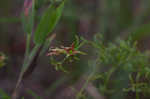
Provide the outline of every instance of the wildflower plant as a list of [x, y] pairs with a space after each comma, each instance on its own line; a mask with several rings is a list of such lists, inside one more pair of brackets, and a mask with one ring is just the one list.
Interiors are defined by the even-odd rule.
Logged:
[[[56, 34], [53, 33], [53, 31], [61, 17], [66, 0], [24, 0], [24, 3], [21, 16], [23, 28], [25, 33], [26, 39], [26, 48], [23, 62], [21, 71], [14, 91], [11, 98], [5, 92], [0, 89], [0, 98], [5, 99], [3, 98], [12, 99], [18, 99], [18, 92], [21, 84], [28, 75], [30, 75], [36, 66], [38, 62], [38, 58], [46, 53], [50, 60], [50, 64], [54, 65], [56, 70], [59, 70], [65, 72], [69, 72], [68, 68], [64, 67], [69, 67], [74, 62], [80, 60], [79, 55], [85, 55], [87, 54], [79, 50], [80, 47], [86, 43], [92, 45], [92, 49], [96, 52], [96, 58], [89, 60], [86, 62], [90, 69], [88, 73], [84, 73], [85, 82], [82, 87], [79, 91], [77, 89], [77, 99], [89, 99], [87, 93], [84, 93], [89, 83], [95, 87], [94, 89], [104, 96], [105, 96], [109, 99], [125, 99], [134, 97], [137, 99], [145, 98], [143, 99], [150, 99], [150, 79], [149, 81], [150, 73], [150, 61], [149, 63], [150, 54], [147, 50], [142, 52], [138, 49], [137, 45], [138, 43], [134, 40], [139, 38], [143, 35], [144, 36], [149, 36], [149, 29], [150, 25], [147, 24], [137, 30], [137, 32], [133, 33], [132, 38], [127, 40], [117, 39], [116, 41], [107, 43], [104, 41], [102, 35], [96, 35], [93, 41], [89, 41], [82, 38], [81, 43], [79, 37], [76, 36], [76, 40], [69, 46], [65, 47], [64, 46], [56, 47], [52, 47], [49, 49], [52, 40], [55, 38]], [[105, 28], [104, 26], [110, 25], [105, 22], [102, 24], [102, 31], [107, 34], [107, 32], [112, 31], [115, 33], [120, 31], [124, 26], [117, 31], [117, 26], [120, 27], [119, 25], [113, 26], [111, 30], [111, 25]], [[7, 58], [3, 53], [0, 53], [0, 68], [4, 66]], [[48, 2], [45, 9], [39, 18], [38, 13], [39, 8], [43, 6], [45, 2]], [[41, 97], [37, 95], [31, 90], [27, 92], [37, 99], [41, 99]], [[106, 17], [104, 15], [104, 21], [110, 18], [107, 16], [109, 12], [109, 9], [106, 9]], [[123, 14], [123, 21], [125, 15], [130, 16], [129, 14]], [[33, 42], [34, 44], [33, 48], [30, 47]], [[123, 6], [120, 6], [122, 9], [127, 8]], [[74, 18], [72, 16], [71, 21], [74, 21]], [[125, 24], [120, 24], [125, 25], [127, 21], [124, 20]], [[70, 11], [66, 16], [70, 15]], [[129, 31], [131, 29], [128, 27]], [[108, 4], [111, 5], [111, 3]], [[79, 71], [79, 69], [76, 70]], [[21, 98], [24, 99], [24, 97]]]
[[[54, 1], [51, 1], [48, 8], [46, 9], [41, 17], [39, 22], [37, 22], [38, 24], [34, 32], [35, 20], [36, 22], [35, 17], [38, 12], [36, 8], [37, 4], [39, 4], [39, 0], [24, 0], [24, 5], [23, 9], [22, 20], [24, 31], [26, 34], [26, 49], [24, 61], [22, 67], [21, 72], [18, 79], [15, 90], [14, 91], [12, 95], [12, 99], [17, 99], [18, 95], [18, 90], [24, 78], [31, 74], [34, 69], [36, 66], [37, 61], [38, 57], [44, 54], [47, 50], [51, 42], [55, 37], [55, 34], [49, 35], [52, 33], [62, 14], [64, 6], [66, 0], [62, 0], [58, 2]], [[30, 48], [32, 39], [32, 35], [33, 37], [34, 47], [32, 48]]]
[[[56, 70], [61, 70], [65, 72], [69, 72], [67, 71], [63, 68], [63, 66], [65, 63], [66, 62], [70, 62], [70, 63], [76, 60], [81, 60], [77, 57], [78, 53], [80, 55], [85, 55], [87, 54], [81, 51], [79, 51], [79, 49], [84, 43], [85, 42], [79, 43], [79, 38], [80, 37], [76, 36], [76, 40], [72, 43], [70, 47], [66, 47], [62, 46], [59, 48], [58, 47], [54, 48], [50, 48], [49, 50], [50, 52], [46, 55], [49, 56], [50, 56], [51, 64], [54, 65]], [[54, 59], [54, 56], [61, 56], [59, 55], [64, 55], [63, 59], [58, 61]]]
[[95, 38], [94, 42], [89, 42], [93, 47], [97, 49], [97, 51], [98, 59], [97, 57], [98, 62], [96, 68], [97, 66], [97, 71], [96, 72], [92, 78], [92, 81], [99, 90], [103, 95], [107, 96], [111, 99], [111, 98], [114, 99], [118, 97], [120, 97], [120, 99], [125, 99], [125, 97], [130, 97], [129, 92], [132, 93], [130, 92], [134, 93], [131, 95], [136, 97], [136, 99], [140, 99], [142, 95], [146, 98], [150, 97], [149, 96], [150, 90], [149, 82], [150, 83], [149, 79], [150, 73], [150, 67], [149, 63], [150, 55], [149, 51], [141, 52], [137, 47], [137, 42], [130, 38], [127, 40], [121, 40], [119, 39], [115, 41], [117, 42], [105, 44], [103, 40], [101, 35], [97, 35]]

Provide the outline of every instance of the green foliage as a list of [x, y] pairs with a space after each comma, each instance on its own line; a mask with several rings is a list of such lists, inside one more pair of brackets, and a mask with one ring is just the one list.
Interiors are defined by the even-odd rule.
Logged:
[[[139, 99], [140, 96], [138, 95], [142, 94], [146, 97], [150, 96], [148, 95], [150, 91], [149, 82], [150, 71], [149, 58], [149, 52], [140, 52], [137, 48], [137, 43], [132, 40], [117, 40], [117, 41], [113, 43], [109, 43], [106, 45], [101, 41], [101, 37], [96, 35], [95, 42], [89, 42], [97, 49], [98, 57], [97, 70], [98, 70], [94, 76], [93, 77], [93, 83], [94, 81], [96, 87], [100, 89], [98, 90], [104, 94], [104, 95], [109, 96], [110, 99], [114, 99], [118, 97], [121, 97], [118, 99], [126, 99], [124, 98], [129, 96], [128, 95], [126, 92], [132, 92], [136, 94], [136, 99]], [[97, 39], [100, 38], [100, 40]], [[116, 92], [120, 91], [119, 92], [119, 93]]]
[[[140, 39], [143, 37], [149, 36], [149, 24], [145, 24], [134, 31], [129, 40], [120, 40], [120, 39], [115, 42], [106, 44], [101, 36], [95, 36], [94, 42], [88, 41], [83, 39], [82, 43], [77, 36], [73, 44], [71, 46], [67, 47], [53, 48], [49, 50], [52, 52], [48, 53], [51, 60], [51, 64], [55, 66], [56, 70], [60, 70], [66, 72], [71, 72], [64, 66], [72, 64], [76, 60], [81, 60], [76, 54], [83, 55], [87, 55], [83, 52], [79, 51], [79, 48], [86, 42], [92, 44], [93, 49], [97, 51], [97, 57], [99, 58], [93, 60], [89, 60], [90, 74], [86, 79], [85, 83], [82, 87], [77, 96], [78, 98], [87, 99], [86, 94], [83, 93], [86, 87], [91, 80], [95, 86], [98, 90], [101, 93], [109, 98], [115, 99], [119, 98], [120, 99], [125, 99], [126, 97], [130, 97], [129, 92], [136, 94], [136, 99], [140, 99], [140, 95], [144, 97], [149, 98], [150, 91], [149, 80], [150, 73], [149, 58], [149, 52], [142, 52], [138, 50], [137, 45], [135, 41]], [[51, 42], [54, 38], [52, 37], [46, 39], [52, 32], [56, 26], [62, 14], [64, 6], [65, 0], [36, 0], [34, 4], [32, 1], [32, 7], [26, 6], [25, 7], [23, 12], [22, 21], [24, 28], [24, 30], [27, 34], [26, 51], [23, 66], [17, 83], [16, 88], [14, 95], [17, 95], [17, 90], [21, 82], [24, 78], [25, 73], [32, 67], [32, 63], [37, 62], [33, 60], [35, 60], [40, 56], [45, 53], [49, 46]], [[130, 28], [133, 18], [133, 14], [131, 9], [133, 5], [129, 4], [130, 0], [123, 1], [119, 0], [113, 1], [107, 0], [103, 2], [105, 4], [102, 12], [103, 18], [101, 21], [101, 30], [108, 36], [112, 36], [116, 37], [116, 33], [120, 33], [122, 29]], [[40, 21], [35, 31], [34, 36], [34, 41], [35, 45], [32, 50], [30, 47], [31, 33], [34, 26], [35, 10], [39, 8], [44, 4], [51, 2], [51, 3], [42, 16]], [[11, 18], [0, 18], [0, 22], [17, 22], [21, 19]], [[0, 56], [0, 67], [5, 66], [5, 57], [2, 53]], [[0, 89], [0, 98], [10, 99], [8, 95]], [[42, 97], [37, 96], [33, 91], [29, 90], [28, 93], [32, 95], [35, 99], [39, 99]], [[110, 24], [110, 22], [113, 22], [112, 19], [117, 23], [115, 24]], [[72, 14], [70, 19], [76, 20]], [[63, 55], [59, 61], [59, 57], [56, 55]], [[58, 83], [51, 89], [54, 90]], [[74, 11], [70, 13], [73, 14], [75, 13]], [[119, 11], [117, 7], [121, 8]], [[107, 33], [111, 34], [112, 35], [107, 35]], [[120, 17], [114, 17], [118, 15]], [[75, 24], [71, 24], [71, 26]]]
[[[54, 65], [56, 70], [60, 70], [64, 72], [68, 72], [68, 71], [64, 69], [64, 65], [68, 62], [71, 63], [75, 61], [76, 60], [80, 60], [77, 55], [79, 54], [80, 55], [85, 55], [87, 54], [81, 51], [79, 51], [79, 48], [85, 43], [83, 42], [80, 43], [80, 40], [78, 36], [77, 37], [76, 35], [75, 40], [70, 47], [63, 47], [63, 46], [60, 48], [51, 48], [49, 54], [48, 52], [48, 56], [50, 56], [51, 64]], [[61, 60], [57, 60], [58, 57], [62, 55], [64, 55], [62, 59]]]
[[34, 26], [35, 10], [35, 4], [34, 0], [29, 2], [32, 3], [32, 7], [30, 3], [29, 5], [24, 5], [24, 10], [22, 16], [22, 20], [23, 26], [25, 33], [31, 34], [32, 32], [32, 30]]
[[35, 98], [33, 99], [43, 99], [41, 97], [36, 94], [36, 93], [31, 90], [29, 90], [26, 92]]
[[150, 36], [150, 24], [145, 24], [139, 27], [134, 31], [133, 32], [131, 35], [131, 36], [134, 41], [144, 39], [142, 38]]
[[20, 19], [16, 17], [12, 17], [8, 18], [4, 17], [5, 18], [1, 17], [0, 18], [0, 23], [15, 23], [20, 22]]
[[[29, 4], [26, 4], [26, 0], [24, 4], [24, 14], [22, 22], [23, 22], [24, 28], [25, 30], [23, 31], [27, 32], [26, 49], [24, 61], [19, 78], [16, 85], [15, 91], [13, 93], [12, 98], [15, 99], [17, 98], [18, 92], [17, 92], [20, 85], [20, 84], [24, 78], [26, 73], [28, 73], [29, 69], [33, 68], [34, 70], [34, 65], [36, 64], [32, 64], [35, 62], [36, 63], [37, 58], [43, 54], [47, 49], [49, 45], [54, 38], [54, 36], [53, 36], [48, 39], [46, 39], [49, 33], [51, 33], [54, 28], [56, 25], [61, 16], [64, 5], [65, 0], [57, 5], [56, 6], [54, 1], [45, 12], [41, 19], [40, 23], [39, 23], [35, 32], [34, 39], [36, 45], [30, 51], [31, 39], [31, 33], [34, 25], [35, 7], [35, 6], [37, 2], [29, 2]], [[34, 95], [32, 91], [32, 95]]]
[[35, 8], [38, 9], [39, 8], [50, 1], [51, 0], [35, 0]]
[[[2, 90], [4, 89], [0, 89], [0, 99], [11, 99], [11, 97], [4, 91]], [[43, 99], [41, 97], [36, 94], [36, 93], [31, 90], [27, 90], [27, 93], [32, 96], [35, 98], [33, 99]], [[20, 98], [23, 99], [24, 99], [24, 97]]]
[[[23, 78], [25, 73], [26, 73], [30, 66], [31, 66], [32, 62], [37, 54], [38, 51], [40, 47], [40, 45], [36, 45], [31, 52], [30, 54], [29, 52], [29, 56], [26, 58], [24, 60], [23, 66], [20, 73], [19, 78], [16, 85], [16, 88], [18, 88]], [[14, 92], [14, 94], [15, 94], [15, 93]]]
[[36, 30], [34, 38], [36, 44], [40, 44], [44, 43], [44, 40], [45, 42], [47, 35], [48, 37], [48, 34], [52, 32], [61, 16], [64, 5], [64, 2], [66, 1], [62, 1], [60, 5], [57, 7], [56, 6], [54, 3], [50, 5], [48, 9], [45, 12], [42, 18], [41, 19], [41, 20]]
[[0, 90], [0, 99], [11, 99], [9, 95], [1, 89]]

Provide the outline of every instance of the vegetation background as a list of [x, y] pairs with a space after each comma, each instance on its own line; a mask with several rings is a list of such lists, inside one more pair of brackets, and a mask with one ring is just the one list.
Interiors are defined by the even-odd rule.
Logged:
[[[57, 26], [53, 32], [57, 35], [53, 41], [51, 46], [58, 46], [62, 45], [65, 46], [69, 46], [73, 42], [75, 35], [84, 37], [87, 40], [92, 40], [95, 34], [103, 34], [105, 45], [109, 42], [115, 42], [116, 38], [126, 39], [128, 35], [132, 33], [136, 33], [134, 37], [138, 42], [138, 49], [142, 51], [149, 50], [150, 38], [150, 0], [68, 0], [65, 5], [62, 17]], [[94, 59], [96, 55], [92, 53], [95, 52], [95, 49], [86, 45], [80, 48], [89, 55], [80, 57], [80, 62], [72, 64], [73, 68], [72, 73], [68, 75], [60, 71], [56, 71], [54, 67], [50, 63], [50, 58], [44, 55], [38, 59], [38, 65], [30, 76], [24, 80], [24, 86], [22, 86], [20, 91], [22, 96], [26, 99], [34, 99], [30, 93], [34, 92], [43, 99], [73, 99], [75, 95], [74, 92], [70, 86], [73, 86], [79, 90], [84, 82], [83, 76], [89, 69], [87, 65], [87, 61]], [[0, 69], [0, 89], [11, 95], [13, 91], [21, 69], [22, 64], [25, 51], [25, 44], [26, 36], [23, 30], [21, 15], [23, 12], [23, 6], [24, 0], [1, 0], [0, 3], [0, 52], [5, 53], [8, 58], [7, 63], [4, 67]], [[36, 9], [39, 11], [36, 17], [36, 23], [40, 18], [41, 14], [47, 7], [51, 0], [37, 0]]]

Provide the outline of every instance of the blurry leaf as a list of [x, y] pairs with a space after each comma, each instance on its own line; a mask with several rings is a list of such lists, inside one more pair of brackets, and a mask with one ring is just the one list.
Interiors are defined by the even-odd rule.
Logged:
[[132, 5], [131, 0], [119, 0], [120, 2], [120, 13], [119, 14], [121, 15], [118, 15], [119, 17], [120, 24], [121, 28], [126, 28], [130, 26], [128, 25], [131, 25], [133, 18], [133, 12], [131, 11], [134, 11], [130, 9], [132, 9]]
[[50, 85], [46, 91], [47, 96], [48, 95], [51, 95], [55, 92], [58, 87], [60, 87], [60, 85], [64, 83], [64, 82], [68, 80], [69, 79], [65, 76], [61, 76], [63, 77], [58, 78], [55, 82]]
[[[25, 6], [22, 17], [22, 21], [23, 27], [25, 32], [31, 34], [32, 32], [32, 31], [34, 24], [35, 8], [34, 9], [35, 5], [34, 0], [33, 0], [29, 2], [33, 3], [32, 4], [32, 7], [28, 9], [27, 8], [29, 5], [27, 7]], [[25, 15], [25, 13], [28, 13], [28, 15]]]
[[36, 9], [41, 8], [41, 6], [51, 1], [49, 0], [35, 0], [35, 7]]
[[144, 25], [140, 27], [131, 34], [131, 37], [134, 41], [144, 39], [142, 38], [150, 36], [150, 24], [144, 24]]
[[77, 35], [75, 36], [74, 47], [77, 48], [79, 46], [80, 42], [80, 40], [78, 36]]
[[24, 99], [24, 97], [21, 98]]
[[48, 36], [48, 34], [52, 32], [58, 21], [59, 20], [62, 13], [62, 12], [64, 5], [64, 1], [57, 7], [54, 6], [56, 5], [52, 4], [50, 6], [44, 14], [37, 28], [35, 33], [34, 40], [36, 44], [40, 44], [44, 42], [45, 41], [47, 36]]
[[[75, 41], [74, 42], [76, 51], [77, 49], [78, 51], [80, 47], [81, 48], [87, 41], [82, 37], [79, 38], [78, 36], [75, 36]], [[82, 54], [85, 55], [86, 55], [86, 53]], [[81, 39], [81, 43], [80, 41]]]
[[40, 53], [40, 56], [46, 52], [46, 51], [50, 46], [51, 41], [55, 38], [56, 34], [52, 34], [54, 35], [50, 36], [50, 38], [48, 38], [44, 44], [44, 45]]
[[41, 97], [36, 94], [36, 93], [31, 90], [27, 90], [27, 93], [34, 97], [34, 99], [43, 99]]
[[139, 13], [137, 13], [135, 18], [133, 20], [133, 25], [134, 27], [139, 26], [144, 22], [148, 19], [146, 18], [149, 18], [150, 6], [149, 5], [150, 1], [148, 0], [143, 0], [140, 4], [141, 7], [138, 6], [139, 9], [140, 7], [140, 9]]
[[1, 89], [0, 90], [0, 99], [11, 99], [9, 95]]
[[128, 86], [129, 79], [128, 76], [128, 72], [127, 72], [123, 70], [120, 70], [116, 72], [115, 76], [115, 80], [113, 80], [113, 88], [111, 89], [113, 89], [118, 93], [112, 94], [111, 99], [118, 99], [116, 98], [123, 99], [127, 99], [125, 98], [126, 94], [126, 93], [123, 92], [123, 88], [129, 87]]
[[20, 18], [14, 17], [6, 18], [2, 18], [1, 16], [0, 21], [0, 23], [11, 23], [20, 22]]

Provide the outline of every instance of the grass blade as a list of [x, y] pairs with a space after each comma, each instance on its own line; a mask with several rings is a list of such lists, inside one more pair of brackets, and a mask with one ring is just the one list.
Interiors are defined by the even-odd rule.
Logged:
[[[28, 1], [29, 3], [29, 4], [24, 6], [24, 8], [22, 16], [22, 22], [24, 30], [26, 33], [31, 34], [32, 32], [32, 31], [34, 24], [35, 8], [35, 1], [34, 0], [30, 1], [32, 0]], [[31, 3], [32, 5], [30, 9], [30, 7]]]

